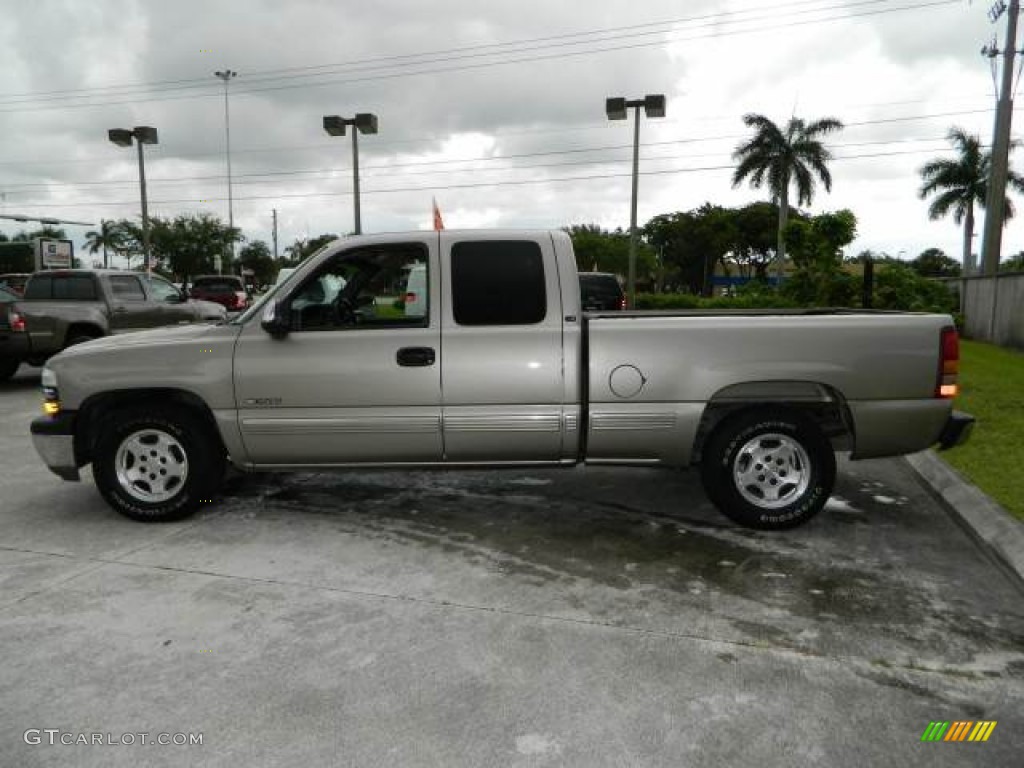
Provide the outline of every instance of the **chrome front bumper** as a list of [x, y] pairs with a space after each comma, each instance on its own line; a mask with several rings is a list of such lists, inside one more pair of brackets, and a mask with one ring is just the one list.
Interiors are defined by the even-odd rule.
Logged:
[[63, 413], [55, 417], [44, 416], [34, 419], [31, 424], [31, 432], [34, 446], [39, 456], [53, 473], [67, 481], [80, 481], [80, 475], [75, 456], [73, 427], [75, 413]]

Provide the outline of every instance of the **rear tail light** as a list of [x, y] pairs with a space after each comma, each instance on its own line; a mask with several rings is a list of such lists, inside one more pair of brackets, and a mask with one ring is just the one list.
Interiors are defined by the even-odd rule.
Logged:
[[619, 301], [619, 309], [623, 311], [627, 310], [628, 304], [627, 300], [624, 295]]
[[417, 299], [417, 294], [414, 292], [407, 292], [404, 297], [404, 303], [407, 305], [415, 303]]
[[10, 311], [8, 316], [10, 328], [12, 332], [26, 332], [26, 325], [24, 317], [19, 313], [15, 311]]
[[959, 370], [959, 340], [957, 331], [951, 327], [942, 328], [940, 340], [940, 354], [935, 396], [941, 398], [954, 398], [958, 393], [958, 387], [957, 382]]
[[244, 308], [246, 304], [247, 298], [247, 293], [240, 291], [235, 292], [235, 299], [234, 304], [236, 308]]

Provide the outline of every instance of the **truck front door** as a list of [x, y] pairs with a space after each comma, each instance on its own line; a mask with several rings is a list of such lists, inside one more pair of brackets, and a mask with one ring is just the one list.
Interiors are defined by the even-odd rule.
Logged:
[[290, 332], [275, 338], [262, 329], [257, 317], [241, 333], [235, 352], [235, 392], [241, 433], [250, 462], [258, 465], [297, 466], [441, 461], [442, 455], [441, 416], [440, 323], [436, 309], [438, 291], [428, 280], [426, 295], [418, 294], [415, 309], [404, 303], [411, 273], [437, 274], [437, 234], [428, 233], [399, 243], [364, 238], [358, 247], [340, 248], [313, 273], [289, 285], [285, 295], [276, 300], [289, 319]]

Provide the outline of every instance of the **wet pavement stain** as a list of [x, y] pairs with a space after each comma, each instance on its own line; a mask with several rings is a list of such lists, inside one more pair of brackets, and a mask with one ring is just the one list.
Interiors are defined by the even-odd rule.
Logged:
[[[562, 593], [581, 583], [597, 585], [622, 593], [638, 611], [647, 600], [671, 600], [706, 609], [717, 594], [762, 605], [765, 621], [748, 621], [720, 616], [756, 644], [808, 651], [816, 645], [816, 632], [802, 637], [793, 628], [794, 619], [805, 628], [809, 621], [826, 633], [839, 634], [851, 626], [864, 625], [879, 634], [936, 654], [955, 645], [957, 655], [970, 659], [971, 652], [1010, 651], [1024, 653], [1024, 623], [1019, 632], [1001, 622], [971, 621], [969, 604], [936, 603], [936, 595], [905, 580], [904, 569], [878, 559], [839, 550], [827, 561], [797, 537], [751, 531], [692, 515], [650, 514], [638, 505], [612, 498], [581, 499], [541, 484], [505, 483], [484, 475], [415, 472], [396, 475], [292, 475], [284, 483], [273, 475], [239, 487], [231, 508], [267, 505], [269, 512], [325, 517], [347, 534], [434, 549], [464, 559], [472, 565], [518, 578], [527, 585], [559, 587]], [[862, 509], [881, 488], [848, 491], [832, 521], [870, 527], [874, 515]], [[585, 601], [573, 598], [581, 609]]]

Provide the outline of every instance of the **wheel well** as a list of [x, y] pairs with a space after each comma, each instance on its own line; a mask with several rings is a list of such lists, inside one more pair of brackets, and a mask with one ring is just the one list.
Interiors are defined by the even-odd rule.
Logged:
[[115, 412], [133, 407], [142, 406], [154, 410], [170, 405], [186, 409], [198, 417], [222, 447], [224, 446], [212, 412], [207, 404], [195, 394], [184, 390], [165, 388], [149, 389], [102, 393], [88, 398], [79, 410], [75, 430], [75, 449], [76, 461], [80, 466], [92, 461], [94, 451], [102, 431], [102, 426]]
[[824, 385], [795, 382], [796, 386], [788, 389], [780, 382], [771, 382], [762, 389], [756, 385], [744, 385], [728, 388], [716, 394], [709, 402], [702, 415], [693, 446], [692, 460], [695, 464], [700, 460], [701, 452], [708, 438], [723, 421], [737, 413], [765, 408], [785, 409], [798, 413], [814, 422], [837, 450], [852, 450], [854, 438], [853, 421], [846, 402], [841, 393]]
[[84, 323], [76, 323], [68, 326], [64, 339], [65, 346], [69, 340], [81, 335], [87, 335], [96, 338], [101, 337], [105, 335], [102, 329], [95, 325]]

